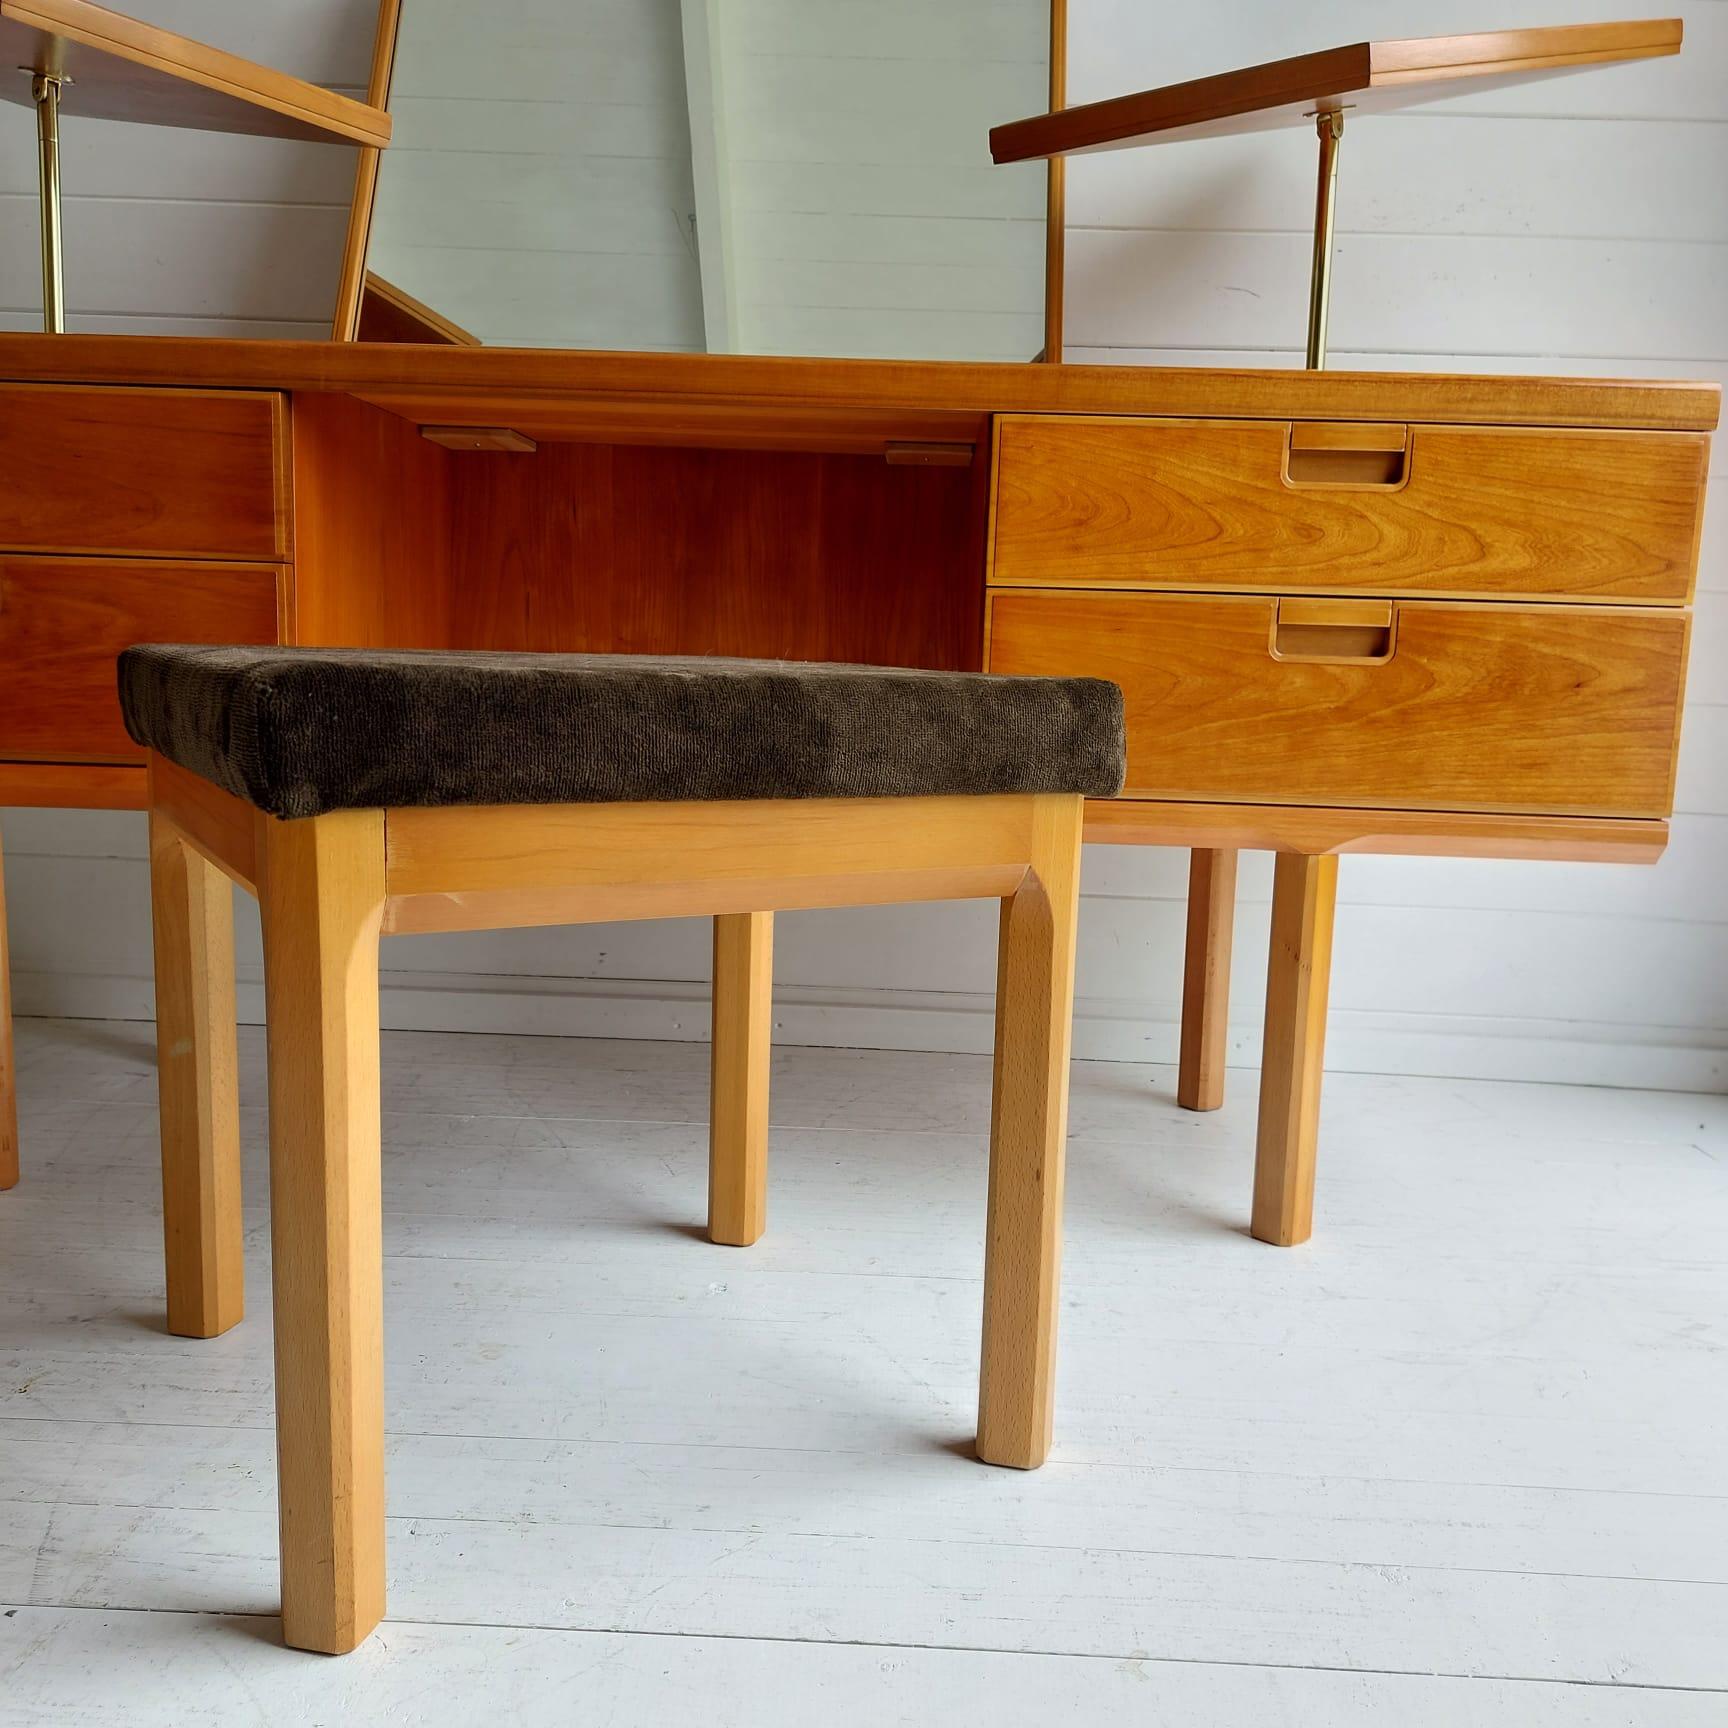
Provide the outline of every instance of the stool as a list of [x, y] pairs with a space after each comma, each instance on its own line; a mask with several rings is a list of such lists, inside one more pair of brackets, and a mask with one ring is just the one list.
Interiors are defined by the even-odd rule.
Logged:
[[751, 1240], [764, 1206], [770, 924], [773, 910], [984, 896], [1002, 899], [978, 1437], [982, 1460], [1029, 1469], [1043, 1462], [1050, 1442], [1057, 1268], [1082, 797], [1119, 791], [1124, 766], [1121, 693], [1107, 683], [779, 663], [589, 656], [143, 646], [121, 656], [119, 692], [129, 734], [148, 750], [169, 1329], [213, 1337], [242, 1318], [241, 1244], [231, 908], [224, 872], [259, 897], [265, 957], [282, 1606], [288, 1644], [336, 1653], [362, 1642], [384, 1611], [378, 936], [703, 914], [716, 916], [710, 1224], [726, 1240]]

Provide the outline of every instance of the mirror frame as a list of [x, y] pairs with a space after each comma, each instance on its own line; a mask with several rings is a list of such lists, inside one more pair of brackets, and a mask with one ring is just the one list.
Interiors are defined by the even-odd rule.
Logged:
[[[361, 340], [363, 320], [367, 327], [367, 339], [450, 343], [447, 320], [367, 270], [367, 257], [378, 183], [379, 148], [360, 148], [332, 330], [333, 341]], [[1060, 363], [1063, 355], [1063, 296], [1065, 249], [1065, 161], [1057, 156], [1047, 161], [1044, 347], [1035, 362]], [[387, 110], [403, 0], [380, 0], [367, 101]], [[1050, 0], [1049, 107], [1052, 112], [1066, 105], [1068, 26], [1068, 0]], [[403, 301], [426, 315], [423, 333], [416, 333], [415, 320], [400, 317]], [[363, 316], [363, 303], [380, 302], [377, 317]]]
[[[333, 318], [332, 341], [358, 340], [362, 302], [365, 293], [366, 261], [377, 189], [380, 149], [362, 146], [359, 152]], [[397, 43], [402, 0], [380, 0], [368, 87], [368, 102], [387, 111]]]

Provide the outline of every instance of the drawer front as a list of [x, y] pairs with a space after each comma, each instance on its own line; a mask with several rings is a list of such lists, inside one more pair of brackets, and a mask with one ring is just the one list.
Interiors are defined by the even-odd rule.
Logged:
[[115, 660], [122, 648], [145, 641], [271, 643], [278, 639], [278, 568], [272, 565], [83, 560], [0, 555], [0, 738], [0, 759], [117, 762], [139, 761], [143, 753], [126, 737], [117, 702]]
[[287, 508], [282, 399], [276, 394], [0, 385], [0, 550], [272, 559], [287, 556]]
[[1705, 434], [1456, 427], [1110, 420], [1040, 416], [999, 420], [992, 581], [999, 584], [1326, 591], [1684, 603], [1690, 594], [1696, 563], [1709, 440]]
[[1089, 674], [1118, 682], [1127, 698], [1128, 796], [1251, 803], [1657, 817], [1670, 813], [1689, 620], [1683, 611], [1619, 608], [1271, 598], [997, 592], [991, 599], [990, 670], [1018, 674]]

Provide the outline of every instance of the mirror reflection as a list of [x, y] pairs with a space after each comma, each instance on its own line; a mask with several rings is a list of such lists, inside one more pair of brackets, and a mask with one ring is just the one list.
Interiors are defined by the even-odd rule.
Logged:
[[1049, 0], [489, 0], [403, 0], [391, 101], [396, 135], [381, 163], [368, 268], [490, 345], [1030, 361], [1043, 343], [1045, 176], [1041, 163], [994, 168], [986, 141], [991, 124], [1042, 108], [1048, 92]]

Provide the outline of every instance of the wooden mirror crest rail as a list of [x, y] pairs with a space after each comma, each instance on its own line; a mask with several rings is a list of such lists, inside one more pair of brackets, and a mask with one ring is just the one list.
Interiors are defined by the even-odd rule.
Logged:
[[[474, 346], [432, 308], [397, 297], [397, 329], [444, 327], [439, 340], [324, 344], [0, 335], [0, 803], [139, 808], [146, 796], [143, 760], [120, 727], [112, 666], [120, 648], [145, 640], [725, 654], [1109, 677], [1126, 695], [1130, 771], [1124, 797], [1088, 807], [1091, 839], [1196, 849], [1184, 1018], [1183, 1102], [1217, 1102], [1235, 850], [1277, 852], [1254, 1216], [1257, 1237], [1294, 1243], [1309, 1229], [1337, 857], [1347, 851], [1648, 862], [1667, 842], [1708, 450], [1721, 394], [1714, 384], [1335, 372], [1211, 369], [507, 349]], [[1324, 130], [1314, 307], [1323, 316], [1336, 133], [1326, 115], [1486, 82], [1675, 51], [1678, 25], [1611, 25], [1371, 46], [1066, 111], [1054, 56], [1051, 114], [999, 129], [996, 149], [1049, 158], [1057, 195], [1061, 152], [1276, 118]], [[1051, 294], [1046, 358], [1061, 356], [1060, 291]]]

